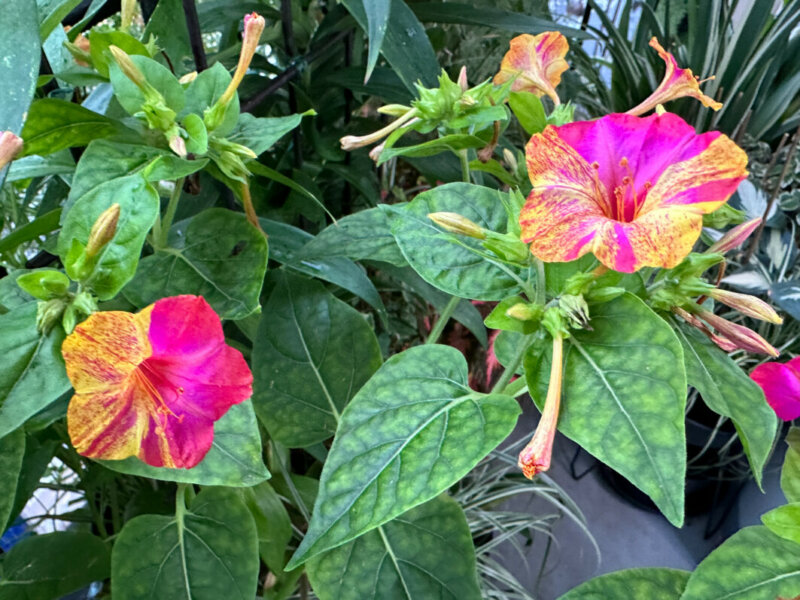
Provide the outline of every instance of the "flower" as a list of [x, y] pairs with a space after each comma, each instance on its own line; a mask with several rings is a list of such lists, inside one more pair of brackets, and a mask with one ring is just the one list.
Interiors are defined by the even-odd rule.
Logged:
[[742, 245], [759, 226], [762, 219], [758, 217], [734, 227], [727, 232], [717, 241], [709, 247], [706, 253], [717, 253], [724, 254]]
[[742, 349], [755, 354], [765, 354], [777, 357], [780, 353], [763, 338], [752, 330], [744, 326], [733, 323], [707, 310], [700, 309], [695, 311], [695, 315], [714, 328], [718, 334], [710, 338], [720, 347], [729, 351], [733, 349]]
[[520, 213], [521, 236], [534, 256], [546, 262], [568, 262], [592, 252], [602, 264], [617, 271], [631, 273], [645, 266], [673, 268], [687, 256], [702, 230], [702, 215], [712, 212], [724, 204], [746, 175], [747, 154], [726, 136], [716, 131], [699, 135], [678, 116], [667, 113], [643, 118], [622, 114], [611, 114], [596, 120], [546, 127], [542, 133], [534, 134], [526, 147], [527, 165], [533, 188]]
[[513, 79], [511, 91], [528, 91], [540, 97], [547, 94], [557, 106], [561, 102], [554, 88], [560, 83], [562, 73], [570, 68], [564, 58], [569, 48], [566, 38], [560, 32], [545, 32], [535, 36], [528, 34], [519, 35], [511, 40], [510, 49], [502, 59], [500, 70], [494, 77], [493, 84], [500, 85]]
[[771, 362], [761, 364], [754, 369], [749, 377], [763, 389], [767, 401], [779, 418], [785, 421], [790, 421], [800, 417], [800, 357], [791, 360], [786, 363], [779, 363]]
[[68, 408], [68, 431], [73, 444], [79, 453], [90, 458], [113, 460], [136, 456], [149, 465], [159, 467], [190, 468], [198, 464], [210, 449], [213, 439], [213, 426], [232, 406], [249, 398], [252, 393], [252, 374], [242, 355], [236, 350], [226, 345], [219, 317], [202, 297], [184, 295], [161, 299], [136, 314], [118, 311], [95, 312], [66, 338], [62, 347], [67, 372], [75, 391]]
[[641, 115], [669, 101], [683, 97], [693, 97], [700, 101], [703, 105], [716, 111], [722, 108], [722, 103], [716, 101], [701, 92], [699, 87], [700, 79], [693, 75], [692, 70], [679, 68], [673, 55], [668, 53], [658, 42], [654, 36], [648, 44], [657, 51], [659, 55], [666, 63], [666, 71], [661, 83], [651, 95], [637, 106], [626, 112], [632, 115]]
[[218, 101], [219, 104], [227, 106], [245, 75], [256, 52], [261, 35], [265, 27], [265, 18], [254, 12], [244, 16], [244, 26], [242, 46], [237, 66], [231, 81], [221, 97]]
[[0, 135], [0, 169], [2, 169], [13, 160], [16, 155], [23, 149], [23, 140], [12, 132], [10, 131], [3, 131]]
[[746, 316], [776, 324], [782, 324], [783, 320], [770, 305], [755, 296], [733, 292], [717, 288], [713, 288], [708, 291], [707, 295], [724, 304], [739, 311]]

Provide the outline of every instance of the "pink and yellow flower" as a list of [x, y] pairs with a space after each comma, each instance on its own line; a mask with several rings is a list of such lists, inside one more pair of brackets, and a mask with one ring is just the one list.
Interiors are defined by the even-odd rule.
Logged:
[[690, 69], [680, 69], [673, 55], [665, 50], [659, 43], [655, 37], [650, 40], [649, 45], [656, 50], [661, 58], [665, 61], [666, 67], [664, 78], [654, 92], [640, 104], [626, 113], [633, 115], [641, 115], [653, 109], [658, 105], [683, 97], [691, 97], [700, 101], [703, 105], [716, 111], [723, 107], [722, 103], [716, 101], [701, 92], [699, 85], [701, 82], [698, 77], [694, 76]]
[[221, 418], [232, 405], [242, 402], [252, 396], [252, 374], [242, 355], [236, 350], [226, 345], [219, 317], [202, 297], [185, 295], [161, 299], [136, 314], [118, 311], [98, 312], [76, 327], [63, 343], [62, 350], [68, 375], [76, 392], [68, 407], [68, 431], [73, 444], [80, 454], [97, 459], [117, 460], [135, 456], [153, 467], [191, 468], [202, 460], [212, 445], [214, 422]]
[[561, 102], [555, 90], [561, 79], [561, 75], [570, 67], [564, 58], [569, 48], [566, 38], [560, 32], [545, 32], [537, 35], [523, 34], [511, 39], [510, 48], [502, 60], [500, 70], [495, 76], [493, 82], [499, 86], [513, 79], [511, 91], [528, 91], [539, 96], [548, 95], [557, 106]]
[[672, 268], [689, 254], [702, 229], [702, 215], [712, 212], [724, 204], [747, 174], [745, 152], [726, 136], [716, 131], [699, 135], [680, 117], [666, 113], [642, 118], [624, 114], [611, 114], [596, 120], [548, 127], [541, 133], [533, 135], [526, 148], [528, 170], [533, 188], [520, 214], [521, 236], [535, 256], [546, 262], [565, 262], [574, 260], [590, 252], [604, 265], [617, 271], [629, 273], [646, 266]]
[[800, 357], [791, 360], [786, 363], [777, 363], [773, 362], [761, 364], [754, 369], [750, 376], [763, 390], [767, 401], [779, 418], [785, 421], [790, 421], [800, 417]]

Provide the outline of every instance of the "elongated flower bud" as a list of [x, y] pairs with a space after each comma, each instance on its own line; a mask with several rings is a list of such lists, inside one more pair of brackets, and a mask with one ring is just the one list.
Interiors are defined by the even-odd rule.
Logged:
[[552, 451], [560, 406], [563, 366], [563, 338], [558, 334], [553, 340], [553, 351], [548, 391], [542, 416], [533, 437], [518, 456], [518, 464], [526, 478], [531, 479], [540, 473], [548, 470], [551, 463]]
[[4, 131], [0, 136], [0, 169], [4, 168], [7, 164], [11, 162], [14, 158], [23, 148], [23, 140], [19, 137], [10, 131]]
[[244, 30], [242, 46], [236, 70], [234, 73], [232, 80], [219, 100], [217, 104], [227, 105], [232, 99], [251, 63], [256, 51], [260, 37], [265, 27], [265, 21], [263, 17], [254, 12], [244, 17]]
[[468, 91], [469, 87], [467, 75], [467, 70], [466, 66], [462, 66], [459, 73], [458, 77], [457, 82], [463, 91]]
[[770, 305], [755, 296], [728, 291], [717, 288], [713, 288], [712, 290], [708, 291], [707, 295], [730, 307], [735, 309], [744, 314], [751, 317], [777, 324], [781, 324], [783, 320]]
[[463, 216], [456, 213], [447, 212], [428, 213], [428, 218], [447, 231], [453, 233], [479, 239], [486, 239], [486, 233], [484, 229], [477, 224]]
[[514, 319], [525, 321], [537, 320], [541, 318], [543, 313], [543, 310], [541, 306], [521, 302], [512, 306], [506, 311], [505, 315]]
[[192, 82], [196, 79], [198, 75], [198, 71], [194, 71], [187, 73], [180, 77], [179, 84], [186, 85]]
[[118, 47], [110, 44], [109, 49], [115, 61], [124, 75], [140, 88], [143, 92], [149, 85], [144, 75], [133, 62], [128, 54]]
[[779, 356], [779, 352], [771, 345], [759, 335], [755, 332], [748, 328], [728, 321], [709, 311], [699, 309], [695, 314], [715, 329], [719, 335], [734, 344], [740, 349], [759, 354], [765, 354], [776, 357]]
[[120, 204], [114, 203], [99, 216], [92, 227], [85, 251], [87, 257], [91, 258], [97, 255], [113, 238], [116, 232], [120, 214]]
[[417, 113], [416, 109], [409, 109], [407, 112], [388, 125], [370, 134], [363, 136], [345, 136], [340, 139], [341, 148], [346, 151], [350, 151], [377, 142], [381, 140], [392, 132], [415, 118]]
[[737, 248], [743, 244], [746, 240], [758, 227], [761, 222], [762, 218], [756, 218], [734, 227], [727, 232], [705, 252], [708, 253], [718, 253], [723, 254], [729, 251]]

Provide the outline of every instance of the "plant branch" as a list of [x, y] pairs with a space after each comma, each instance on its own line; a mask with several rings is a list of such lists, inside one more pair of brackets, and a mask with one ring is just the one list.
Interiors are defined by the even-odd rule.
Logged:
[[430, 333], [425, 342], [425, 344], [431, 344], [436, 342], [441, 335], [447, 323], [461, 300], [461, 298], [453, 295], [440, 314], [438, 319], [432, 328]]
[[493, 387], [490, 393], [505, 393], [506, 386], [508, 386], [512, 378], [521, 364], [525, 354], [529, 346], [530, 336], [527, 335], [523, 337], [515, 355], [510, 363], [503, 373], [501, 377]]

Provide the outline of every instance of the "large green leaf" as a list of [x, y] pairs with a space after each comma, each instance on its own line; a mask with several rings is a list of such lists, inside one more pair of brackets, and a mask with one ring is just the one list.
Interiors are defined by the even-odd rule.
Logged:
[[374, 207], [343, 217], [322, 231], [302, 248], [300, 256], [311, 259], [323, 257], [344, 256], [354, 260], [373, 260], [387, 262], [400, 267], [407, 264], [390, 230], [386, 215], [380, 207]]
[[298, 126], [302, 120], [303, 114], [297, 114], [280, 117], [269, 117], [257, 118], [247, 112], [240, 115], [235, 128], [228, 139], [233, 142], [246, 146], [258, 155], [270, 148], [284, 135]]
[[262, 482], [258, 486], [241, 489], [242, 496], [254, 519], [258, 535], [260, 557], [273, 573], [280, 574], [286, 562], [286, 551], [292, 536], [292, 525], [290, 517], [282, 501], [280, 496], [268, 482]]
[[[120, 204], [120, 214], [114, 237], [97, 255], [97, 266], [88, 282], [101, 300], [112, 299], [135, 274], [146, 235], [158, 216], [160, 207], [158, 193], [138, 174], [109, 181], [96, 187], [78, 199], [65, 216], [58, 240], [57, 253], [65, 260], [73, 245], [74, 239], [86, 246], [93, 225], [99, 216], [114, 203]], [[66, 262], [68, 274], [71, 266]]]
[[761, 525], [742, 529], [729, 538], [702, 561], [691, 576], [681, 600], [771, 600], [779, 597], [794, 598], [800, 588], [800, 546], [793, 542], [780, 538]]
[[240, 319], [250, 314], [259, 307], [259, 297], [267, 265], [268, 248], [265, 236], [248, 222], [244, 214], [220, 208], [211, 208], [194, 217], [187, 226], [183, 223], [176, 224], [171, 231], [171, 242], [174, 247], [159, 250], [142, 260], [135, 276], [125, 289], [125, 296], [137, 306], [145, 306], [162, 297], [184, 294], [201, 294], [223, 319]]
[[480, 394], [468, 388], [468, 368], [463, 355], [454, 348], [435, 344], [412, 348], [389, 359], [362, 388], [345, 409], [320, 479], [320, 488], [308, 532], [287, 568], [292, 568], [316, 555], [365, 533], [439, 494], [461, 478], [502, 441], [513, 429], [520, 411], [517, 402], [509, 396]]
[[31, 417], [54, 401], [70, 388], [60, 350], [64, 337], [64, 332], [60, 325], [55, 326], [49, 334], [41, 335], [37, 329], [36, 322], [37, 303], [27, 303], [0, 316], [0, 353], [3, 357], [3, 366], [0, 370], [0, 439], [22, 425]]
[[454, 500], [445, 495], [441, 495], [397, 517], [380, 527], [350, 542], [319, 555], [308, 562], [308, 576], [316, 595], [322, 600], [402, 600], [432, 598], [444, 600], [480, 600], [481, 596], [476, 577], [475, 549], [463, 510]]
[[182, 0], [159, 0], [147, 23], [141, 39], [147, 40], [154, 36], [159, 47], [165, 52], [178, 75], [194, 70], [194, 66], [188, 66], [188, 60], [192, 55], [187, 24]]
[[176, 469], [161, 467], [152, 467], [133, 457], [118, 461], [97, 461], [105, 466], [118, 472], [161, 480], [204, 485], [242, 487], [255, 485], [269, 478], [270, 474], [264, 464], [262, 457], [262, 445], [257, 422], [251, 400], [233, 406], [214, 426], [214, 438], [211, 449], [201, 462], [191, 469]]
[[476, 300], [499, 300], [520, 291], [519, 280], [527, 280], [527, 270], [505, 264], [498, 260], [488, 260], [472, 251], [486, 252], [475, 239], [443, 232], [426, 215], [435, 212], [452, 212], [462, 215], [486, 229], [504, 233], [507, 226], [507, 216], [501, 196], [504, 192], [466, 183], [452, 183], [435, 188], [419, 195], [407, 205], [397, 208], [387, 205], [380, 205], [387, 213], [392, 232], [404, 256], [415, 271], [430, 284], [452, 295]]
[[334, 436], [339, 415], [347, 403], [380, 366], [382, 357], [374, 332], [360, 313], [330, 294], [321, 283], [282, 271], [274, 275], [275, 286], [263, 312], [253, 350], [254, 376], [254, 402], [260, 417], [274, 439], [290, 447], [307, 446]]
[[[213, 105], [221, 97], [231, 80], [231, 75], [221, 62], [217, 62], [208, 69], [200, 73], [186, 90], [184, 113], [192, 112], [201, 116], [204, 115], [205, 110]], [[226, 108], [221, 124], [213, 132], [219, 136], [225, 136], [235, 128], [240, 115], [240, 109], [238, 95], [236, 95]]]
[[0, 438], [0, 531], [5, 531], [11, 515], [15, 500], [18, 481], [23, 462], [25, 451], [25, 434], [21, 428]]
[[[138, 55], [131, 55], [130, 60], [141, 72], [149, 84], [155, 88], [162, 96], [167, 107], [171, 109], [177, 113], [182, 110], [186, 102], [184, 89], [169, 69], [149, 57]], [[114, 90], [114, 94], [119, 103], [129, 114], [134, 115], [140, 112], [146, 103], [144, 95], [138, 86], [121, 71], [115, 61], [109, 64], [110, 80]]]
[[[436, 55], [431, 45], [424, 28], [412, 11], [403, 0], [391, 0], [390, 13], [392, 18], [388, 20], [380, 51], [411, 93], [415, 92], [415, 83], [421, 81], [425, 87], [436, 87], [440, 69]], [[372, 4], [375, 0], [346, 0], [344, 4], [364, 31], [369, 31], [369, 21], [363, 4]]]
[[680, 600], [691, 573], [686, 571], [664, 568], [638, 568], [618, 571], [594, 578], [571, 590], [566, 594], [560, 597], [559, 600], [612, 600], [633, 599], [652, 600]]
[[[592, 331], [576, 331], [565, 345], [562, 404], [558, 429], [596, 457], [617, 471], [650, 496], [669, 521], [679, 527], [683, 521], [686, 457], [684, 416], [686, 395], [686, 380], [682, 347], [671, 327], [634, 295], [627, 293], [611, 302], [593, 306], [591, 317]], [[550, 367], [551, 352], [545, 351], [538, 374], [529, 374], [529, 387], [539, 408], [543, 406]]]
[[103, 540], [86, 532], [65, 531], [29, 537], [16, 544], [3, 559], [3, 576], [0, 580], [0, 600], [56, 600], [95, 581], [101, 581], [107, 578], [110, 570], [109, 549]]
[[391, 0], [363, 0], [363, 7], [367, 17], [368, 25], [368, 36], [369, 44], [367, 64], [366, 68], [365, 81], [369, 79], [378, 59], [383, 41], [389, 22], [390, 12], [392, 3]]
[[22, 132], [24, 143], [23, 155], [37, 154], [45, 155], [72, 147], [85, 146], [95, 139], [107, 137], [121, 130], [121, 126], [105, 116], [71, 102], [50, 98], [38, 99], [31, 105]]
[[785, 440], [788, 445], [781, 474], [781, 487], [786, 499], [790, 502], [800, 502], [800, 428], [792, 427], [787, 434]]
[[7, 59], [0, 61], [0, 123], [0, 131], [11, 131], [18, 134], [35, 91], [40, 62], [40, 42], [36, 0], [7, 0], [3, 5], [3, 9], [0, 13], [0, 55]]
[[726, 354], [695, 328], [682, 324], [675, 323], [675, 330], [682, 344], [688, 384], [697, 389], [705, 403], [711, 410], [732, 420], [750, 462], [756, 481], [760, 485], [763, 467], [771, 452], [778, 425], [775, 413], [767, 403], [760, 387]]
[[198, 600], [252, 600], [256, 595], [259, 566], [256, 529], [252, 516], [235, 491], [218, 488], [204, 489], [194, 500], [186, 512], [179, 511], [175, 516], [143, 515], [128, 521], [115, 542], [112, 554], [111, 577], [112, 594], [115, 600], [187, 599]]

